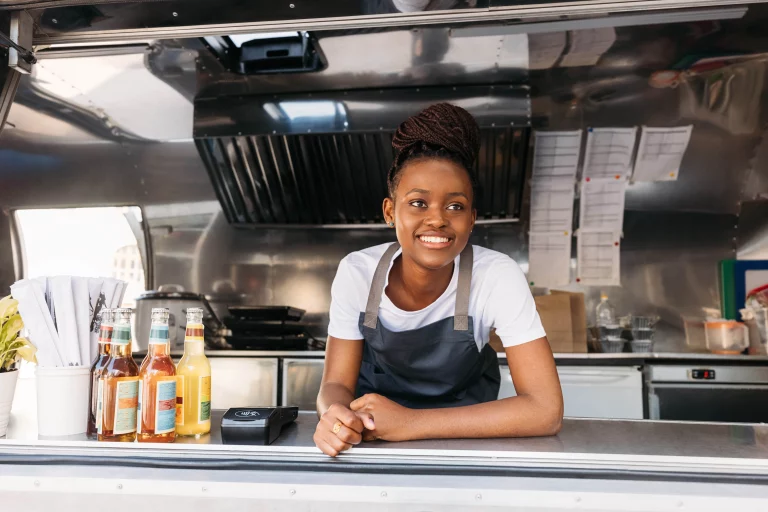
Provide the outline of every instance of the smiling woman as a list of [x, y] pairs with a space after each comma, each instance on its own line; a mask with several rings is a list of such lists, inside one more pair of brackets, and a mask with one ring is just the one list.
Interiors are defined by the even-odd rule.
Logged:
[[[395, 441], [431, 438], [503, 437], [553, 435], [559, 431], [563, 413], [563, 401], [554, 361], [523, 272], [509, 256], [467, 243], [476, 220], [474, 171], [479, 147], [479, 129], [471, 114], [450, 104], [437, 104], [402, 123], [392, 142], [397, 155], [388, 177], [389, 197], [383, 201], [385, 222], [396, 230], [397, 242], [354, 252], [341, 261], [333, 285], [325, 369], [317, 403], [320, 419], [314, 438], [318, 448], [332, 457], [367, 439]], [[504, 345], [517, 396], [498, 400], [500, 373], [497, 355], [488, 343], [493, 328]]]

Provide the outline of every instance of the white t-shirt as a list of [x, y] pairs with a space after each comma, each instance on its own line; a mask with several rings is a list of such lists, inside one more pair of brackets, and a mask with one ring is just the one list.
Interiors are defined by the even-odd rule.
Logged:
[[[524, 274], [516, 262], [506, 255], [489, 249], [473, 245], [474, 257], [469, 306], [469, 314], [473, 319], [475, 340], [480, 350], [488, 343], [491, 329], [495, 329], [505, 347], [518, 345], [546, 336]], [[340, 262], [331, 290], [332, 296], [328, 334], [336, 338], [354, 340], [364, 339], [359, 327], [360, 315], [365, 309], [376, 266], [390, 244], [387, 243], [351, 253]], [[437, 300], [422, 310], [412, 312], [401, 310], [383, 293], [378, 315], [384, 327], [395, 332], [413, 330], [450, 317], [454, 316], [460, 257], [456, 257], [452, 279], [447, 289]], [[401, 253], [399, 249], [392, 261]]]

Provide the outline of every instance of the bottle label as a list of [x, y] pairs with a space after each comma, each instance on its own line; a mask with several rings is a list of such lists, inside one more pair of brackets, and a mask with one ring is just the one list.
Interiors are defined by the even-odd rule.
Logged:
[[149, 338], [149, 344], [167, 344], [169, 341], [169, 329], [168, 325], [152, 325], [151, 328]]
[[206, 376], [199, 379], [199, 394], [198, 423], [203, 423], [210, 420], [211, 410], [211, 376]]
[[177, 400], [177, 383], [175, 377], [170, 379], [157, 381], [156, 394], [155, 421], [155, 434], [163, 434], [175, 431], [177, 410], [176, 406]]
[[204, 341], [204, 326], [201, 324], [187, 324], [185, 334], [185, 341]]
[[113, 327], [110, 325], [106, 325], [102, 324], [99, 332], [99, 336], [98, 343], [105, 344], [111, 343], [112, 336], [113, 332]]
[[116, 389], [115, 410], [113, 434], [117, 435], [131, 433], [136, 431], [139, 384], [138, 377], [117, 378]]
[[183, 426], [184, 424], [184, 399], [185, 383], [183, 375], [177, 375], [176, 398], [176, 424]]
[[97, 430], [97, 434], [102, 434], [103, 414], [103, 393], [104, 387], [102, 378], [98, 378], [97, 399], [97, 406], [95, 420]]
[[115, 325], [113, 328], [111, 343], [116, 344], [123, 345], [127, 345], [131, 343], [131, 330], [129, 325]]
[[142, 407], [144, 399], [143, 392], [143, 381], [139, 378], [138, 385], [138, 393], [137, 416], [136, 431], [139, 435], [142, 431]]

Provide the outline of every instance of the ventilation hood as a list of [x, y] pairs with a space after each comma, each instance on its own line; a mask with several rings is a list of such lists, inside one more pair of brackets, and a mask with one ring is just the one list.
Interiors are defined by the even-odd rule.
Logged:
[[436, 102], [445, 101], [461, 106], [474, 115], [481, 127], [482, 145], [477, 169], [480, 185], [477, 205], [479, 222], [515, 222], [518, 218], [529, 131], [530, 107], [527, 87], [498, 86], [440, 87], [325, 92], [302, 95], [200, 98], [195, 100], [194, 131], [197, 145], [228, 221], [240, 227], [280, 226], [383, 227], [381, 204], [386, 194], [386, 174], [393, 161], [391, 142], [394, 131], [403, 120]]

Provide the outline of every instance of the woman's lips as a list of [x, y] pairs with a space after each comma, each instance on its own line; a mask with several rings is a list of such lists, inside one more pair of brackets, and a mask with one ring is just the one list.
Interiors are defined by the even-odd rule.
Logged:
[[452, 239], [447, 237], [437, 236], [418, 236], [417, 238], [421, 244], [427, 248], [432, 249], [442, 249], [447, 247], [451, 245]]

